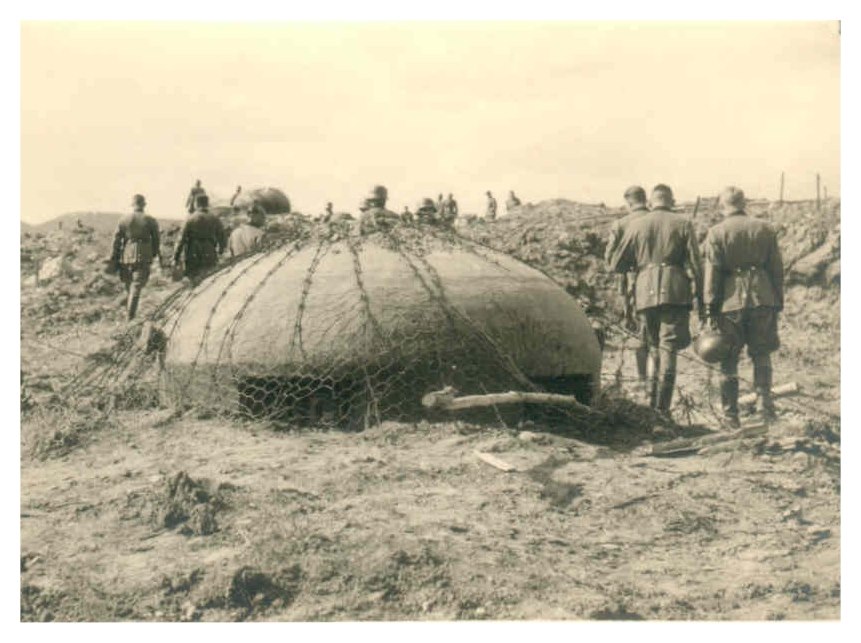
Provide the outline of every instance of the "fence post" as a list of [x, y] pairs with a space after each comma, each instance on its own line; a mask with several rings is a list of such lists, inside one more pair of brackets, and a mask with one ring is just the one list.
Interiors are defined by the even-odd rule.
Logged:
[[819, 210], [820, 208], [820, 176], [818, 172], [816, 175], [816, 209]]

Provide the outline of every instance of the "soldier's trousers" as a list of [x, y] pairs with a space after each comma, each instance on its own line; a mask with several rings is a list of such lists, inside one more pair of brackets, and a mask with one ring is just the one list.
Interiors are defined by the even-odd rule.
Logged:
[[649, 360], [648, 378], [649, 402], [652, 407], [665, 413], [669, 411], [672, 401], [676, 379], [677, 352], [687, 347], [691, 342], [689, 325], [690, 311], [688, 307], [682, 306], [662, 305], [657, 307], [645, 309], [639, 312], [644, 338], [648, 342]]
[[739, 412], [738, 405], [739, 388], [738, 375], [738, 365], [741, 352], [746, 345], [753, 364], [753, 377], [758, 401], [759, 411], [765, 419], [772, 419], [775, 411], [771, 393], [772, 385], [772, 367], [770, 355], [780, 344], [777, 332], [777, 315], [775, 309], [761, 307], [728, 312], [720, 315], [719, 322], [721, 330], [732, 342], [732, 348], [728, 356], [721, 363], [721, 402], [724, 415], [730, 424], [737, 425]]
[[150, 264], [121, 264], [119, 271], [121, 281], [124, 285], [127, 293], [127, 315], [129, 320], [133, 319], [136, 314], [142, 289], [147, 283], [150, 273]]

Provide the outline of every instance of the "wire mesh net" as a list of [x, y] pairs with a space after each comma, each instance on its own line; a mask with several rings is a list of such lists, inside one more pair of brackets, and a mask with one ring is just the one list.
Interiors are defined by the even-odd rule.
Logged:
[[[508, 256], [461, 237], [451, 229], [402, 224], [360, 236], [338, 221], [313, 225], [271, 238], [266, 248], [223, 265], [195, 286], [176, 289], [143, 324], [130, 329], [100, 363], [95, 363], [73, 382], [69, 394], [90, 397], [99, 408], [112, 409], [167, 405], [180, 409], [193, 406], [218, 415], [259, 419], [295, 425], [328, 425], [356, 429], [387, 419], [406, 420], [435, 414], [421, 406], [423, 394], [448, 387], [467, 395], [519, 390], [569, 393], [588, 405], [600, 383], [601, 348], [580, 305], [545, 275]], [[558, 411], [575, 422], [584, 411]], [[500, 414], [498, 408], [469, 415]]]

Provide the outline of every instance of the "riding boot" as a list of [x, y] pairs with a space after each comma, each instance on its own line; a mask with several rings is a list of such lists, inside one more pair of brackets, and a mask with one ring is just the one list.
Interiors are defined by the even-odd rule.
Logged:
[[641, 383], [645, 383], [647, 379], [648, 351], [646, 346], [636, 348], [635, 354], [638, 378]]
[[736, 428], [740, 426], [738, 405], [739, 389], [739, 382], [737, 377], [724, 375], [721, 379], [720, 384], [721, 405], [725, 421], [731, 427]]
[[127, 316], [128, 320], [132, 320], [135, 316], [137, 311], [140, 296], [139, 292], [132, 291], [129, 295], [127, 310]]
[[657, 408], [658, 398], [660, 359], [660, 355], [657, 349], [652, 349], [648, 354], [648, 364], [647, 387], [648, 403], [651, 408]]
[[659, 395], [656, 409], [668, 415], [671, 405], [675, 386], [676, 376], [675, 372], [665, 372], [661, 379]]
[[755, 356], [753, 359], [754, 375], [754, 384], [757, 395], [757, 411], [762, 420], [766, 422], [772, 421], [776, 419], [776, 412], [772, 395], [772, 371], [770, 355], [765, 355]]

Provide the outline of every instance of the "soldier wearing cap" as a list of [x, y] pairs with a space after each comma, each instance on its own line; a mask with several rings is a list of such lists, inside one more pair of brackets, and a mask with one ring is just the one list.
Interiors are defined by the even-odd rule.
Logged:
[[255, 203], [249, 210], [248, 215], [248, 222], [242, 224], [231, 232], [228, 241], [228, 249], [231, 257], [236, 257], [254, 251], [262, 246], [265, 234], [264, 228], [266, 219], [266, 214], [264, 210]]
[[133, 197], [133, 212], [122, 217], [119, 222], [114, 236], [112, 257], [110, 263], [110, 272], [118, 272], [127, 293], [127, 314], [129, 321], [135, 317], [141, 293], [148, 280], [153, 259], [160, 256], [160, 233], [157, 221], [145, 213], [146, 201], [143, 195], [137, 194]]
[[675, 204], [671, 188], [660, 183], [653, 190], [651, 196], [651, 210], [628, 223], [617, 248], [610, 260], [611, 268], [618, 273], [636, 272], [635, 305], [649, 343], [649, 400], [652, 407], [668, 415], [675, 387], [677, 352], [690, 345], [690, 311], [696, 298], [700, 320], [705, 316], [702, 304], [702, 280], [699, 251], [694, 230], [690, 221], [671, 210]]
[[432, 198], [423, 198], [417, 207], [416, 216], [418, 223], [433, 224], [437, 222], [437, 208]]
[[206, 195], [205, 189], [201, 187], [201, 179], [197, 179], [190, 191], [186, 201], [186, 208], [189, 214], [194, 213], [197, 206], [197, 197], [201, 195]]
[[[623, 307], [626, 326], [629, 330], [638, 334], [638, 343], [635, 353], [638, 376], [641, 382], [645, 384], [647, 377], [648, 339], [643, 325], [638, 323], [635, 311], [635, 294], [636, 272], [621, 273], [618, 278], [619, 292], [623, 301]], [[624, 196], [628, 214], [614, 221], [611, 225], [605, 252], [605, 259], [610, 266], [627, 227], [630, 222], [648, 213], [646, 192], [641, 186], [631, 186], [625, 191]]]
[[227, 245], [227, 241], [225, 229], [220, 219], [208, 211], [209, 201], [207, 195], [200, 194], [196, 196], [195, 207], [195, 212], [189, 215], [182, 228], [179, 239], [174, 252], [174, 264], [179, 265], [181, 261], [184, 265], [183, 273], [194, 283], [208, 270], [216, 266], [218, 262], [218, 258], [224, 251]]
[[784, 269], [775, 231], [768, 223], [751, 217], [745, 213], [745, 195], [741, 189], [731, 186], [724, 189], [719, 196], [719, 205], [724, 220], [709, 229], [704, 244], [705, 274], [704, 293], [711, 327], [719, 329], [732, 346], [728, 355], [721, 363], [721, 404], [726, 419], [731, 425], [738, 426], [738, 364], [741, 351], [745, 345], [753, 363], [754, 384], [758, 399], [758, 412], [765, 421], [773, 420], [775, 413], [771, 392], [772, 382], [771, 354], [780, 344], [777, 328], [777, 315], [783, 308], [783, 283]]
[[400, 217], [395, 213], [385, 208], [388, 195], [387, 189], [383, 185], [378, 185], [373, 187], [369, 196], [365, 198], [360, 206], [362, 214], [360, 218], [360, 233], [365, 234], [377, 230], [388, 230], [400, 221]]
[[497, 201], [492, 195], [491, 191], [486, 191], [487, 201], [486, 213], [485, 218], [491, 221], [496, 219], [498, 207]]
[[405, 223], [414, 223], [414, 216], [410, 209], [408, 205], [405, 205], [402, 213], [401, 214], [401, 220]]

